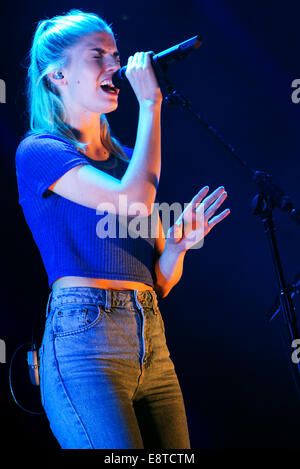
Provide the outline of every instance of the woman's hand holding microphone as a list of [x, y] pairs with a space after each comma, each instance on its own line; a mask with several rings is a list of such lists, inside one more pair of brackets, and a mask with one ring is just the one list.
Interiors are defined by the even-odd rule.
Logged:
[[162, 95], [150, 58], [153, 52], [138, 52], [129, 57], [125, 74], [138, 100], [140, 105], [160, 105], [162, 101]]

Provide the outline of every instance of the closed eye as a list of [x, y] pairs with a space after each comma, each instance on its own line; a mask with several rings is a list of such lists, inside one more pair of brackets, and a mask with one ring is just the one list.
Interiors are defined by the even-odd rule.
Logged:
[[[93, 58], [99, 59], [104, 57], [105, 52], [104, 50], [99, 48], [94, 48], [96, 49], [91, 49], [99, 54], [95, 56]], [[112, 54], [118, 63], [120, 63], [120, 55], [117, 51]]]
[[[93, 58], [98, 59], [103, 59], [103, 55], [96, 55], [98, 56], [94, 56]], [[119, 56], [115, 56], [116, 62], [119, 63], [120, 63], [120, 58]]]

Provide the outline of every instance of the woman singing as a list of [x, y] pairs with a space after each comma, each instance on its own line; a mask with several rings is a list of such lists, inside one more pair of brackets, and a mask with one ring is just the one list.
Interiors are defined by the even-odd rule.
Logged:
[[[183, 398], [166, 342], [163, 320], [158, 307], [156, 294], [165, 297], [181, 277], [185, 253], [204, 237], [212, 228], [229, 214], [228, 209], [211, 218], [227, 196], [223, 186], [208, 195], [209, 188], [205, 187], [196, 195], [185, 211], [168, 231], [168, 236], [163, 236], [162, 222], [158, 220], [155, 235], [142, 236], [120, 235], [120, 229], [133, 218], [130, 209], [137, 204], [144, 209], [144, 219], [150, 220], [155, 200], [161, 165], [161, 151], [160, 120], [162, 95], [151, 64], [150, 53], [138, 52], [128, 59], [126, 76], [138, 100], [139, 112], [137, 135], [133, 151], [112, 136], [105, 115], [117, 109], [119, 90], [112, 85], [112, 74], [120, 68], [119, 54], [111, 27], [97, 15], [73, 10], [69, 13], [39, 22], [32, 44], [28, 74], [28, 104], [31, 129], [21, 141], [16, 154], [16, 164], [19, 198], [26, 220], [38, 247], [49, 279], [50, 294], [47, 307], [45, 331], [40, 351], [40, 386], [42, 403], [52, 430], [61, 447], [67, 449], [190, 448], [190, 444]], [[105, 221], [117, 220], [117, 230], [102, 232], [101, 221], [104, 213], [98, 210], [100, 205], [108, 207]], [[201, 228], [196, 216], [200, 205], [204, 211]]]

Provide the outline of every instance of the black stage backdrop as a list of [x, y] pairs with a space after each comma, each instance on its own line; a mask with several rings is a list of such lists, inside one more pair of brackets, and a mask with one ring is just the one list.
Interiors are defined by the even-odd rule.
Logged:
[[[53, 0], [49, 2], [9, 2], [2, 6], [0, 34], [1, 54], [0, 78], [5, 82], [6, 103], [0, 103], [1, 207], [1, 253], [0, 338], [6, 344], [6, 363], [0, 363], [0, 374], [2, 445], [7, 448], [57, 449], [58, 445], [51, 433], [45, 416], [25, 413], [14, 402], [8, 385], [9, 363], [18, 346], [31, 340], [33, 327], [39, 342], [42, 333], [48, 293], [47, 278], [39, 255], [18, 204], [14, 159], [16, 148], [27, 127], [24, 90], [25, 60], [36, 24], [39, 20], [76, 8], [97, 13], [112, 24], [117, 36], [123, 66], [129, 55], [141, 50], [158, 52], [198, 34], [203, 37], [203, 46], [185, 61], [169, 68], [169, 77], [177, 88], [190, 100], [194, 108], [230, 142], [253, 169], [266, 170], [299, 207], [300, 104], [292, 101], [292, 82], [300, 77], [299, 45], [300, 41], [299, 19], [300, 5], [296, 0], [281, 2], [251, 0], [187, 0], [176, 3], [170, 0], [145, 2], [116, 0], [112, 2]], [[270, 323], [265, 317], [277, 294], [277, 286], [270, 253], [262, 222], [252, 214], [251, 202], [257, 191], [248, 175], [223, 147], [189, 114], [180, 109], [163, 106], [162, 115], [162, 173], [159, 191], [159, 201], [186, 203], [204, 184], [214, 188], [223, 184], [229, 193], [224, 208], [231, 208], [231, 215], [208, 235], [202, 249], [189, 252], [186, 257], [183, 278], [167, 298], [160, 301], [169, 347], [181, 384], [186, 404], [192, 448], [295, 448], [299, 446], [299, 400], [290, 370], [291, 356], [285, 354], [281, 335], [285, 325], [281, 313]], [[275, 209], [274, 216], [279, 247], [287, 282], [291, 282], [300, 270], [299, 253], [300, 228], [284, 213]], [[120, 92], [119, 110], [107, 116], [113, 131], [125, 145], [134, 146], [139, 107], [134, 94], [129, 90]], [[22, 405], [31, 410], [40, 411], [39, 390], [29, 383], [23, 347], [16, 356], [12, 373], [15, 395]], [[299, 310], [299, 299], [296, 295], [294, 303]]]

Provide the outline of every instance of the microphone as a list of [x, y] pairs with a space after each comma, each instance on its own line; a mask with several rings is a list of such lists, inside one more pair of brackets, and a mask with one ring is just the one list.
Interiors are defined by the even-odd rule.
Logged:
[[[190, 52], [198, 48], [202, 44], [202, 40], [199, 35], [197, 35], [190, 39], [174, 46], [155, 55], [151, 56], [151, 60], [154, 71], [157, 79], [161, 77], [166, 73], [168, 65], [173, 62], [179, 61], [184, 59]], [[126, 65], [115, 72], [112, 76], [112, 81], [114, 86], [120, 89], [125, 87], [129, 85], [129, 82], [125, 74], [126, 72]]]

